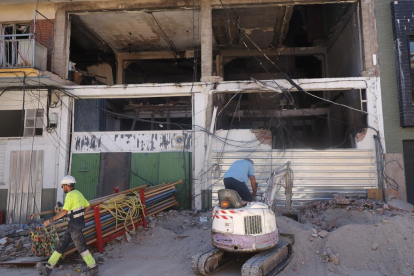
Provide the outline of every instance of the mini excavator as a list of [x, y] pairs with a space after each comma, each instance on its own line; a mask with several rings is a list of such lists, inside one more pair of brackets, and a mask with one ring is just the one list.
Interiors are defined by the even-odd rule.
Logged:
[[275, 213], [276, 209], [275, 198], [276, 193], [282, 185], [287, 192], [286, 207], [288, 213], [293, 213], [291, 205], [293, 174], [289, 162], [275, 169], [267, 181], [266, 190], [261, 201], [250, 202], [245, 205], [236, 191], [228, 189], [218, 190], [219, 205], [214, 207], [212, 217], [212, 242], [214, 249], [200, 253], [192, 257], [192, 271], [198, 275], [209, 275], [226, 266], [235, 259], [240, 259], [240, 255], [246, 256], [247, 260], [242, 267], [241, 276], [270, 276], [278, 274], [289, 262], [293, 253], [292, 242], [280, 240]]

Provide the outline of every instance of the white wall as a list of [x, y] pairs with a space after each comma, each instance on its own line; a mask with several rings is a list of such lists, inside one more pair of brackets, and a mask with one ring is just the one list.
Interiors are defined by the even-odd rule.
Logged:
[[[57, 188], [58, 194], [57, 200], [62, 202], [63, 194], [60, 190], [60, 180], [67, 172], [67, 154], [69, 151], [68, 143], [69, 131], [69, 114], [68, 107], [70, 107], [69, 98], [61, 96], [62, 101], [57, 108], [50, 108], [50, 113], [56, 113], [58, 118], [58, 123], [57, 127], [53, 133], [48, 133], [45, 129], [42, 136], [28, 137], [0, 138], [1, 144], [6, 145], [6, 154], [4, 176], [4, 184], [0, 185], [0, 189], [9, 189], [11, 151], [36, 150], [42, 150], [44, 155], [43, 188]], [[32, 109], [44, 109], [43, 128], [47, 123], [46, 115], [47, 97], [47, 91], [40, 91], [40, 101], [38, 101], [39, 97], [39, 91], [35, 90], [26, 90], [25, 110]], [[0, 110], [17, 110], [22, 108], [22, 101], [23, 91], [6, 91], [0, 98]], [[1, 121], [8, 118], [0, 118]]]
[[74, 132], [72, 135], [72, 153], [115, 152], [151, 152], [174, 151], [181, 151], [183, 150], [190, 151], [193, 143], [192, 138], [192, 133], [179, 130], [172, 130], [168, 131], [145, 131], [111, 132]]

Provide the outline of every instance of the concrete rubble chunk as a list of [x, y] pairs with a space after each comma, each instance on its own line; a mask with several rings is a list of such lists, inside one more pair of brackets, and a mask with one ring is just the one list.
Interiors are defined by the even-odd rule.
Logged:
[[335, 195], [334, 198], [334, 202], [339, 205], [348, 205], [350, 204], [350, 200], [343, 195]]
[[156, 226], [156, 222], [155, 221], [151, 221], [148, 223], [148, 227], [151, 228], [155, 228]]
[[388, 200], [388, 205], [391, 209], [395, 209], [410, 212], [414, 212], [414, 206], [411, 204], [402, 200], [398, 199], [393, 199], [389, 201]]
[[131, 239], [131, 235], [127, 232], [125, 232], [125, 237], [127, 242], [130, 243]]
[[318, 234], [311, 234], [312, 237], [317, 238], [318, 236]]
[[321, 238], [325, 238], [328, 234], [328, 232], [324, 230], [320, 231], [318, 234]]
[[373, 244], [371, 246], [371, 250], [375, 250], [374, 251], [378, 249], [379, 245], [377, 242], [373, 242]]
[[7, 237], [0, 239], [0, 245], [6, 245], [10, 243], [11, 241], [12, 243], [12, 239], [11, 239]]
[[19, 251], [23, 249], [23, 243], [21, 239], [20, 239], [16, 245], [16, 249]]

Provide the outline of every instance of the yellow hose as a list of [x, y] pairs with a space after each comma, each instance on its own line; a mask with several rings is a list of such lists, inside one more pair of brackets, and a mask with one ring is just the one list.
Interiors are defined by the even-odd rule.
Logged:
[[[143, 214], [143, 206], [141, 202], [139, 192], [133, 191], [134, 196], [126, 196], [125, 194], [121, 194], [105, 201], [100, 204], [100, 208], [107, 210], [116, 220], [116, 230], [118, 227], [118, 221], [124, 221], [124, 227], [126, 231], [130, 232], [127, 226], [128, 225], [128, 221], [132, 222], [138, 218], [141, 210]], [[135, 226], [133, 223], [133, 230], [135, 230]], [[128, 207], [127, 211], [123, 210]]]

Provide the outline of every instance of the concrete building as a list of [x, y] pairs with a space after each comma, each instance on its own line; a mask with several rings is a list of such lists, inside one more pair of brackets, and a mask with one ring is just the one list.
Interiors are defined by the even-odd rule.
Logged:
[[[382, 102], [377, 60], [374, 3], [370, 1], [271, 1], [267, 0], [135, 1], [66, 1], [62, 0], [36, 1], [5, 1], [1, 2], [0, 17], [4, 26], [13, 22], [20, 31], [19, 22], [31, 22], [36, 10], [48, 19], [44, 23], [38, 20], [37, 24], [53, 23], [53, 29], [44, 31], [46, 38], [36, 31], [36, 41], [51, 46], [52, 51], [44, 53], [48, 60], [42, 74], [60, 77], [59, 83], [48, 84], [50, 94], [61, 100], [60, 110], [67, 112], [62, 118], [65, 129], [59, 136], [71, 134], [61, 145], [67, 149], [67, 156], [59, 164], [60, 172], [69, 172], [79, 179], [78, 187], [90, 198], [107, 194], [116, 185], [125, 188], [151, 183], [155, 184], [183, 179], [184, 183], [177, 193], [182, 208], [207, 208], [215, 198], [215, 192], [222, 187], [222, 175], [235, 159], [249, 157], [255, 161], [256, 175], [262, 187], [273, 169], [290, 159], [295, 173], [295, 202], [327, 198], [338, 192], [354, 195], [365, 194], [368, 188], [383, 187], [382, 155], [385, 151]], [[1, 187], [10, 200], [11, 182], [6, 181]], [[4, 172], [9, 171], [10, 153], [10, 148], [5, 153]], [[18, 52], [15, 61], [9, 58], [10, 67], [18, 67], [21, 63]], [[57, 184], [43, 180], [43, 188]], [[27, 64], [39, 71], [40, 65]], [[63, 199], [58, 189], [57, 200]], [[13, 44], [2, 49], [16, 48]], [[278, 199], [284, 200], [282, 191]], [[23, 142], [30, 137], [17, 139]], [[4, 141], [13, 141], [7, 136]]]
[[[414, 189], [413, 174], [414, 162], [412, 157], [414, 153], [413, 148], [414, 135], [413, 122], [413, 98], [412, 94], [413, 88], [412, 68], [413, 36], [414, 26], [411, 21], [414, 8], [412, 1], [375, 1], [375, 10], [377, 34], [379, 65], [379, 74], [381, 78], [381, 86], [383, 107], [385, 144], [387, 151], [386, 163], [388, 163], [386, 171], [390, 177], [389, 181], [395, 185], [399, 185], [399, 191], [401, 198], [406, 200], [411, 203], [414, 203]], [[391, 162], [395, 160], [399, 162]]]

